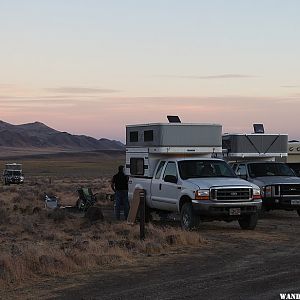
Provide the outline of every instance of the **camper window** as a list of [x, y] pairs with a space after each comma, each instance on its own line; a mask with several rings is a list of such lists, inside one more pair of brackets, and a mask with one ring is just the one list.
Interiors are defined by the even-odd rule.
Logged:
[[131, 132], [130, 133], [130, 142], [138, 142], [138, 131], [133, 131]]
[[142, 158], [131, 158], [130, 161], [130, 174], [133, 175], [144, 175], [144, 159]]
[[144, 140], [145, 142], [149, 141], [153, 141], [153, 130], [145, 130], [144, 133]]

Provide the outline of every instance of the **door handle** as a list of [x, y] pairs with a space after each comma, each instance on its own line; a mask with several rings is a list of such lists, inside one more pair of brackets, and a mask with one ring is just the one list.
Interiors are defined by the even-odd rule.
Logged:
[[159, 190], [161, 190], [162, 184], [160, 182], [159, 186]]

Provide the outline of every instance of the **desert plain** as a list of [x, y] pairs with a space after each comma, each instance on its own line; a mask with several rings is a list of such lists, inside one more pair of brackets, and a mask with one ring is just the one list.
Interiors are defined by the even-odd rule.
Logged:
[[[242, 231], [237, 223], [214, 222], [201, 224], [198, 230], [188, 232], [182, 231], [176, 214], [167, 220], [156, 219], [146, 226], [146, 240], [139, 240], [139, 224], [130, 225], [125, 222], [116, 222], [113, 215], [113, 203], [105, 196], [111, 193], [110, 180], [120, 164], [124, 164], [125, 155], [121, 152], [96, 151], [83, 153], [38, 154], [21, 157], [1, 157], [0, 163], [3, 168], [6, 162], [22, 162], [26, 181], [21, 185], [0, 186], [0, 299], [185, 299], [243, 299], [278, 299], [280, 293], [300, 291], [300, 258], [299, 249], [300, 219], [296, 212], [280, 211], [272, 211], [261, 217], [255, 231]], [[81, 187], [90, 187], [97, 196], [97, 204], [103, 211], [104, 219], [92, 222], [82, 213], [66, 209], [52, 210], [44, 206], [44, 193], [56, 195], [59, 199], [61, 206], [74, 206], [78, 198], [77, 189]]]

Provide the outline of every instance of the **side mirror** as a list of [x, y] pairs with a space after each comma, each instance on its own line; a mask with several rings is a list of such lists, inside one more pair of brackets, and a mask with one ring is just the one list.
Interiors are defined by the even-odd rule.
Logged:
[[177, 177], [173, 175], [167, 175], [164, 177], [164, 181], [167, 182], [173, 183], [176, 184], [177, 182]]

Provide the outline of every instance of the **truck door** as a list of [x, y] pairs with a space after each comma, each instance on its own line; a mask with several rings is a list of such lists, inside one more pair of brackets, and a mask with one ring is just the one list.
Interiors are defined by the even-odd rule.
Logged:
[[162, 173], [164, 169], [166, 162], [167, 161], [160, 161], [160, 162], [156, 170], [155, 175], [152, 180], [151, 187], [151, 206], [157, 208], [161, 209], [161, 204], [159, 200], [159, 195], [161, 188], [161, 181]]
[[180, 179], [179, 178], [177, 170], [176, 162], [172, 161], [168, 161], [166, 166], [163, 172], [163, 176], [161, 178], [153, 187], [154, 189], [152, 195], [152, 200], [155, 207], [166, 210], [173, 211], [177, 211], [177, 205], [179, 197], [181, 191], [180, 189], [180, 185], [178, 185]]

